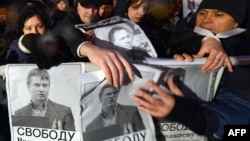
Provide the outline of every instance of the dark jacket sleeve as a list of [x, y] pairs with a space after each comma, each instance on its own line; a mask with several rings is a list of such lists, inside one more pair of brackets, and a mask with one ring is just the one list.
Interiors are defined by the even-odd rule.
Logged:
[[200, 49], [202, 42], [202, 40], [203, 36], [199, 36], [199, 35], [191, 31], [187, 33], [182, 33], [181, 35], [176, 33], [177, 34], [172, 34], [169, 40], [170, 54], [170, 55], [179, 54], [186, 53], [191, 55], [196, 54], [197, 54]]
[[212, 137], [214, 132], [218, 129], [219, 125], [219, 120], [212, 112], [205, 108], [205, 105], [210, 103], [202, 103], [190, 98], [174, 96], [175, 100], [175, 104], [174, 108], [170, 114], [167, 118], [169, 120], [173, 121], [178, 122], [190, 128], [190, 129], [198, 134], [203, 135], [208, 137]]
[[70, 13], [68, 13], [64, 19], [60, 21], [58, 21], [57, 25], [52, 29], [53, 33], [63, 38], [65, 41], [67, 45], [70, 49], [75, 58], [78, 58], [77, 53], [77, 49], [79, 45], [87, 40], [84, 34], [79, 29], [75, 28], [75, 24], [83, 24], [80, 20], [78, 16], [73, 11]]

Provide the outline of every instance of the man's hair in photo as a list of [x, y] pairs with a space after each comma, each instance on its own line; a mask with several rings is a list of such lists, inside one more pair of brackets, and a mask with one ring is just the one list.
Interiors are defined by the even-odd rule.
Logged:
[[108, 84], [105, 84], [100, 90], [99, 97], [100, 102], [101, 101], [103, 100], [101, 100], [104, 94], [104, 90], [108, 88], [110, 88], [114, 89], [118, 91], [120, 91], [120, 88], [116, 88], [112, 85]]
[[29, 87], [31, 82], [31, 78], [35, 76], [40, 76], [42, 80], [48, 80], [50, 84], [50, 77], [48, 71], [45, 69], [33, 68], [35, 69], [33, 69], [28, 73], [27, 78], [27, 86]]
[[118, 27], [113, 27], [109, 32], [108, 37], [109, 41], [113, 43], [115, 38], [116, 38], [114, 35], [115, 32], [122, 30], [124, 30], [131, 34], [134, 34], [130, 31], [129, 30], [129, 29], [125, 27], [117, 26]]

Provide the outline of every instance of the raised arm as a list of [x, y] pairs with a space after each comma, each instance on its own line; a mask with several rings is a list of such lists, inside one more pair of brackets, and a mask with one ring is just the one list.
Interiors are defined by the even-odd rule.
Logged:
[[130, 79], [133, 80], [134, 78], [134, 73], [130, 64], [126, 59], [122, 56], [118, 52], [109, 50], [107, 49], [101, 48], [89, 42], [81, 46], [79, 50], [79, 54], [82, 56], [87, 56], [90, 61], [91, 62], [101, 67], [101, 68], [104, 72], [108, 83], [113, 85], [116, 87], [118, 87], [122, 85], [124, 81], [125, 74], [127, 73]]

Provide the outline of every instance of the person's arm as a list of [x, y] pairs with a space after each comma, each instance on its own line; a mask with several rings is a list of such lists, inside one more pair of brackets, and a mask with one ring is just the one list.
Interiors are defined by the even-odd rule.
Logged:
[[227, 66], [228, 70], [228, 71], [233, 72], [233, 70], [231, 62], [228, 55], [227, 54], [223, 48], [221, 44], [218, 40], [212, 38], [208, 38], [202, 42], [201, 47], [198, 53], [194, 55], [191, 55], [186, 53], [180, 54], [176, 54], [173, 56], [176, 60], [181, 61], [185, 60], [190, 62], [193, 61], [193, 58], [200, 58], [205, 56], [208, 55], [208, 57], [206, 61], [202, 66], [201, 70], [204, 72], [210, 72], [216, 70], [221, 67], [225, 65], [224, 64]]
[[224, 49], [220, 42], [213, 38], [209, 38], [202, 42], [202, 45], [200, 51], [195, 55], [193, 55], [193, 57], [198, 58], [202, 57], [206, 54], [208, 54], [208, 58], [204, 65], [202, 67], [202, 71], [206, 72], [210, 72], [214, 70], [216, 70], [221, 67], [225, 64], [227, 67], [229, 72], [233, 72], [233, 70], [231, 62], [228, 55], [227, 54]]
[[92, 63], [97, 65], [100, 66], [104, 73], [106, 77], [108, 83], [113, 85], [116, 87], [118, 87], [122, 85], [124, 81], [125, 73], [128, 73], [129, 78], [132, 80], [134, 79], [134, 74], [132, 68], [130, 64], [120, 53], [99, 47], [95, 45], [90, 42], [83, 44], [82, 45], [79, 49], [79, 55], [88, 57], [88, 58]]
[[212, 137], [213, 135], [219, 127], [219, 123], [218, 119], [215, 114], [208, 110], [209, 109], [204, 108], [202, 104], [201, 104], [197, 101], [193, 99], [187, 98], [185, 97], [173, 96], [175, 103], [174, 107], [168, 116], [164, 117], [167, 119], [173, 121], [178, 122], [186, 126], [190, 129], [196, 133], [209, 137]]
[[139, 88], [136, 96], [133, 96], [133, 99], [139, 104], [138, 108], [143, 111], [157, 118], [166, 119], [181, 123], [189, 128], [193, 131], [199, 134], [207, 136], [211, 136], [215, 132], [218, 127], [218, 120], [215, 115], [208, 110], [204, 108], [204, 107], [200, 102], [190, 98], [183, 97], [183, 95], [179, 88], [173, 83], [173, 78], [169, 77], [168, 81], [168, 85], [173, 95], [166, 92], [159, 86], [151, 81], [147, 82], [148, 87], [152, 89], [154, 92], [160, 96], [160, 98], [156, 98], [147, 92]]
[[87, 57], [90, 62], [99, 66], [100, 66], [104, 73], [108, 83], [113, 85], [116, 87], [118, 87], [122, 85], [126, 72], [132, 81], [134, 76], [133, 72], [132, 67], [128, 61], [119, 53], [115, 51], [106, 49], [95, 45], [89, 41], [85, 35], [79, 30], [75, 28], [74, 27], [71, 22], [72, 19], [65, 19], [65, 20], [59, 23], [53, 30], [56, 35], [60, 35], [64, 39], [74, 55], [77, 58]]

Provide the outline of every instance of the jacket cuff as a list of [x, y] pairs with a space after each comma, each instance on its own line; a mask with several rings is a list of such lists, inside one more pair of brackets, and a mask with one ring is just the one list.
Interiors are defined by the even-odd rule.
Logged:
[[190, 98], [174, 96], [175, 100], [175, 104], [174, 108], [167, 118], [169, 120], [173, 121], [178, 122], [186, 126], [198, 134], [208, 136], [216, 131], [216, 129], [218, 126], [218, 120], [214, 114], [206, 109], [205, 108], [204, 106], [205, 102], [203, 103], [200, 102]]
[[19, 38], [18, 43], [18, 45], [20, 49], [23, 53], [30, 54], [31, 54], [31, 51], [24, 46], [22, 42], [23, 38], [25, 35], [23, 35]]

